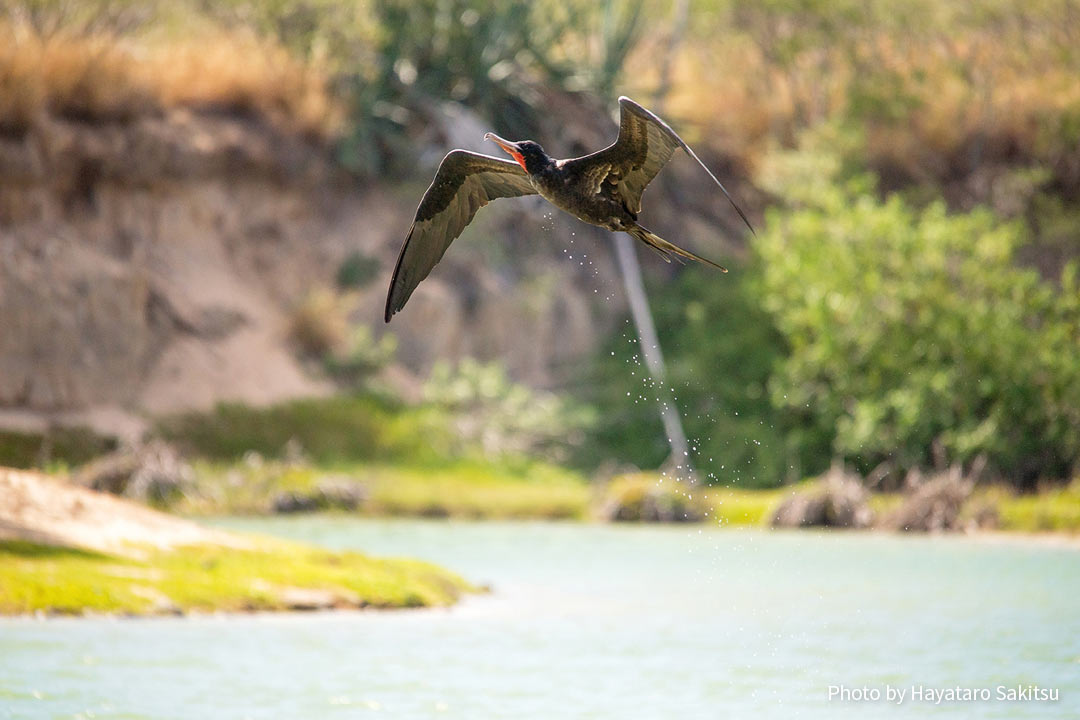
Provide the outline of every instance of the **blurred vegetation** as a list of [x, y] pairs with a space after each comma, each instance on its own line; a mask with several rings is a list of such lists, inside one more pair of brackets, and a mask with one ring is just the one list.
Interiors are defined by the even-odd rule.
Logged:
[[65, 0], [4, 0], [0, 8], [0, 96], [15, 102], [0, 105], [0, 127], [24, 132], [42, 110], [84, 119], [115, 120], [178, 105], [268, 118], [284, 129], [334, 141], [341, 165], [363, 176], [409, 175], [416, 167], [412, 138], [430, 121], [437, 102], [454, 101], [469, 107], [508, 136], [534, 136], [544, 109], [543, 89], [587, 90], [612, 97], [627, 58], [642, 35], [644, 0], [563, 3], [552, 0], [372, 0], [357, 2], [318, 0], [140, 2], [116, 0], [76, 3]]
[[498, 364], [482, 364], [467, 358], [454, 367], [445, 362], [436, 364], [424, 388], [424, 397], [427, 403], [450, 418], [463, 449], [477, 446], [488, 458], [511, 454], [535, 457], [553, 461], [565, 460], [570, 450], [583, 444], [586, 431], [595, 424], [596, 418], [590, 408], [553, 393], [534, 390], [509, 380], [504, 369]]
[[1066, 487], [1045, 488], [1042, 493], [1017, 496], [1005, 493], [998, 489], [987, 490], [981, 495], [976, 496], [975, 501], [992, 502], [998, 511], [1001, 529], [1029, 532], [1060, 531], [1076, 532], [1080, 526], [1080, 480], [1075, 480]]
[[375, 515], [465, 518], [470, 519], [584, 519], [588, 512], [590, 489], [581, 476], [558, 466], [540, 462], [492, 463], [463, 461], [436, 469], [414, 469], [398, 466], [365, 467], [363, 477], [372, 494], [364, 510]]
[[80, 464], [104, 453], [114, 450], [117, 445], [114, 439], [101, 436], [86, 428], [55, 427], [40, 433], [32, 432], [0, 431], [0, 466], [20, 468], [56, 468]]
[[580, 475], [557, 465], [517, 458], [498, 461], [471, 459], [446, 460], [437, 464], [418, 465], [407, 461], [385, 462], [340, 462], [329, 466], [304, 459], [270, 460], [251, 455], [240, 462], [196, 462], [194, 486], [167, 509], [189, 515], [264, 514], [277, 511], [274, 501], [285, 493], [309, 497], [316, 496], [327, 481], [356, 487], [361, 498], [355, 507], [347, 511], [376, 516], [447, 517], [474, 519], [581, 519], [587, 516], [591, 490]]
[[0, 3], [0, 129], [6, 134], [25, 135], [45, 114], [89, 122], [124, 122], [175, 107], [226, 113], [261, 119], [282, 130], [322, 138], [334, 136], [341, 125], [343, 105], [329, 92], [328, 76], [319, 65], [305, 62], [271, 39], [240, 28], [207, 21], [197, 2], [165, 3], [138, 3], [128, 0], [73, 2], [65, 0], [6, 0]]
[[400, 559], [376, 559], [354, 552], [336, 552], [276, 541], [251, 550], [211, 546], [191, 546], [167, 551], [146, 549], [137, 559], [89, 551], [17, 541], [0, 541], [0, 615], [35, 613], [79, 614], [90, 612], [142, 615], [194, 611], [222, 611], [245, 612], [288, 608], [288, 591], [298, 589], [318, 590], [336, 595], [338, 607], [407, 607], [452, 605], [462, 593], [473, 589], [460, 577], [424, 562]]
[[900, 472], [941, 462], [969, 463], [981, 454], [998, 473], [1030, 488], [1040, 478], [1065, 478], [1080, 457], [1080, 365], [1073, 354], [1080, 341], [1080, 296], [1075, 262], [1064, 269], [1058, 287], [1041, 279], [1035, 271], [1016, 267], [1014, 255], [1025, 234], [1018, 223], [1001, 223], [987, 210], [948, 214], [940, 201], [916, 210], [897, 195], [879, 201], [871, 180], [864, 176], [840, 183], [820, 170], [807, 177], [802, 162], [786, 181], [793, 187], [784, 197], [801, 196], [793, 209], [771, 213], [767, 231], [754, 244], [762, 266], [762, 300], [791, 350], [769, 382], [772, 405], [789, 417], [798, 417], [798, 441], [809, 449], [823, 447], [867, 471], [887, 460]]
[[814, 0], [772, 0], [756, 3], [716, 0], [700, 3], [685, 54], [681, 56], [670, 109], [693, 121], [705, 137], [717, 137], [731, 152], [758, 158], [774, 144], [794, 145], [802, 129], [837, 120], [858, 123], [867, 131], [866, 162], [894, 181], [943, 181], [998, 163], [1039, 165], [1050, 169], [1056, 182], [1076, 190], [1080, 167], [1073, 152], [1079, 138], [1080, 88], [1074, 80], [1080, 70], [1080, 14], [1071, 0], [1050, 0], [1020, 4], [1002, 0], [983, 0], [973, 3], [942, 3], [931, 0], [818, 2]]
[[[433, 101], [461, 102], [510, 137], [536, 137], [538, 116], [543, 112], [540, 85], [612, 92], [626, 55], [633, 48], [642, 2], [563, 3], [546, 0], [420, 0], [376, 0], [368, 6], [373, 62], [363, 63], [359, 57], [347, 64], [355, 69], [341, 78], [347, 84], [353, 122], [343, 141], [341, 159], [346, 166], [365, 173], [405, 172], [414, 166], [413, 148], [406, 138], [417, 123], [429, 117]], [[330, 30], [326, 27], [304, 42], [310, 47]], [[282, 40], [293, 45], [295, 39], [285, 36]], [[356, 47], [346, 39], [342, 46]]]
[[395, 399], [369, 390], [323, 398], [301, 399], [265, 408], [254, 408], [240, 404], [221, 404], [211, 413], [190, 413], [163, 419], [157, 429], [165, 439], [176, 443], [191, 456], [217, 460], [240, 460], [246, 453], [255, 452], [267, 458], [281, 458], [292, 452], [324, 465], [354, 461], [408, 460], [419, 465], [438, 463], [451, 454], [454, 438], [447, 423], [432, 408], [408, 408]]

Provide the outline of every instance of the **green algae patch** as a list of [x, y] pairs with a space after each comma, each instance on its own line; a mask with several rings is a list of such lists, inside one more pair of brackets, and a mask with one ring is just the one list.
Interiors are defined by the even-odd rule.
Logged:
[[358, 552], [339, 552], [275, 541], [251, 550], [202, 545], [166, 550], [147, 550], [131, 557], [18, 541], [0, 541], [0, 614], [13, 615], [39, 612], [74, 615], [92, 613], [143, 615], [225, 611], [240, 612], [345, 608], [400, 608], [449, 606], [474, 588], [456, 574], [418, 560], [373, 558]]

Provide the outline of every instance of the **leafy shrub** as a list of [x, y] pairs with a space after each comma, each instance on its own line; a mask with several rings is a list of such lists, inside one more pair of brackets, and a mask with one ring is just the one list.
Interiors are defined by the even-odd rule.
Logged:
[[502, 367], [497, 364], [483, 364], [471, 359], [464, 359], [455, 368], [446, 363], [436, 364], [424, 389], [425, 400], [435, 408], [449, 416], [458, 436], [465, 446], [476, 447], [490, 457], [504, 455], [528, 455], [557, 460], [565, 457], [569, 447], [580, 444], [584, 439], [584, 431], [595, 421], [591, 411], [556, 394], [534, 390], [510, 381]]
[[360, 388], [369, 377], [382, 368], [393, 359], [397, 346], [396, 337], [390, 334], [385, 334], [376, 341], [369, 326], [364, 325], [354, 326], [348, 343], [338, 351], [329, 353], [325, 358], [324, 364], [329, 375], [342, 385]]
[[386, 460], [407, 459], [415, 463], [434, 461], [447, 454], [450, 445], [449, 430], [424, 410], [404, 408], [371, 392], [323, 398], [300, 399], [265, 408], [253, 408], [233, 403], [222, 403], [211, 413], [190, 413], [163, 419], [158, 425], [159, 433], [188, 452], [201, 457], [218, 460], [237, 460], [251, 450], [270, 459], [286, 456], [289, 446], [297, 447], [315, 462], [324, 464], [356, 460]]
[[78, 465], [101, 454], [115, 450], [117, 443], [115, 439], [99, 435], [90, 429], [83, 427], [52, 427], [41, 433], [0, 430], [0, 465], [19, 468], [48, 468], [52, 466]]
[[[1074, 354], [1080, 338], [1080, 299], [1075, 265], [1064, 272], [1060, 291], [1012, 261], [1023, 236], [1018, 224], [1001, 224], [986, 210], [950, 216], [939, 201], [918, 212], [896, 196], [880, 202], [869, 179], [829, 183], [818, 178], [797, 209], [770, 214], [767, 231], [754, 244], [762, 264], [763, 300], [790, 350], [770, 384], [772, 403], [804, 428], [796, 440], [803, 444], [830, 437], [834, 453], [857, 462], [862, 470], [888, 459], [901, 468], [930, 465], [932, 446], [939, 445], [950, 461], [964, 462], [984, 454], [998, 471], [1026, 486], [1040, 477], [1063, 478], [1080, 457], [1080, 370]], [[796, 171], [787, 182], [802, 184]]]
[[429, 125], [433, 102], [460, 102], [491, 122], [497, 130], [512, 137], [534, 137], [543, 110], [541, 86], [571, 90], [592, 89], [606, 95], [614, 94], [616, 79], [639, 36], [642, 2], [556, 2], [549, 0], [379, 0], [361, 7], [333, 0], [314, 6], [305, 0], [286, 0], [274, 4], [246, 3], [219, 13], [252, 23], [303, 57], [324, 60], [334, 74], [336, 87], [349, 106], [349, 117], [339, 146], [338, 161], [359, 174], [386, 176], [387, 172], [407, 175], [415, 171], [415, 143], [408, 138], [422, 126]]

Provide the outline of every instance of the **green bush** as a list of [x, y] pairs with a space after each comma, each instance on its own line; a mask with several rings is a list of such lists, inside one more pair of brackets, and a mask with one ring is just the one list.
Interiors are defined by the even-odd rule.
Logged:
[[595, 91], [608, 97], [615, 94], [617, 78], [641, 34], [643, 2], [524, 0], [385, 0], [359, 4], [325, 0], [282, 0], [272, 3], [231, 2], [209, 10], [221, 20], [253, 26], [302, 57], [328, 67], [336, 93], [346, 101], [349, 116], [337, 152], [339, 163], [356, 173], [385, 179], [388, 175], [409, 176], [416, 173], [416, 129], [430, 124], [433, 102], [452, 101], [464, 105], [492, 123], [494, 129], [511, 137], [535, 137], [544, 111], [542, 87]]
[[454, 367], [444, 362], [436, 364], [424, 389], [425, 401], [440, 415], [449, 418], [459, 442], [459, 452], [480, 451], [489, 458], [511, 455], [536, 457], [556, 461], [565, 459], [570, 448], [581, 444], [585, 437], [584, 433], [595, 421], [591, 409], [553, 393], [534, 390], [511, 381], [499, 364], [483, 364], [467, 358]]
[[324, 366], [328, 374], [341, 385], [346, 387], [361, 388], [375, 374], [393, 360], [397, 345], [396, 337], [388, 332], [376, 340], [369, 326], [359, 325], [352, 328], [351, 335], [344, 346], [338, 351], [328, 353], [324, 357]]
[[8, 431], [0, 431], [0, 466], [43, 469], [58, 465], [78, 465], [102, 454], [117, 449], [116, 439], [99, 435], [86, 427], [54, 427], [42, 433]]
[[[772, 211], [767, 230], [754, 244], [761, 261], [763, 300], [791, 352], [770, 381], [771, 402], [800, 428], [793, 440], [803, 446], [831, 438], [832, 450], [866, 469], [887, 459], [901, 468], [930, 464], [932, 447], [937, 443], [951, 461], [967, 461], [984, 454], [995, 469], [1024, 486], [1041, 477], [1063, 478], [1080, 457], [1080, 367], [1075, 354], [1080, 338], [1080, 299], [1075, 266], [1065, 269], [1060, 290], [1040, 279], [1036, 272], [1015, 266], [1013, 255], [1023, 238], [1019, 224], [1002, 224], [985, 210], [949, 215], [939, 201], [917, 212], [896, 196], [880, 202], [867, 178], [842, 183], [817, 180], [790, 212]], [[811, 185], [796, 170], [786, 180], [805, 189]]]
[[292, 446], [318, 463], [329, 464], [358, 460], [388, 460], [407, 459], [415, 463], [436, 462], [450, 451], [450, 430], [428, 410], [408, 408], [369, 392], [359, 392], [354, 394], [296, 400], [265, 408], [255, 408], [233, 403], [222, 403], [211, 413], [191, 413], [163, 419], [158, 426], [159, 432], [167, 439], [178, 443], [188, 452], [201, 457], [218, 460], [236, 460], [251, 450], [269, 458], [284, 457]]

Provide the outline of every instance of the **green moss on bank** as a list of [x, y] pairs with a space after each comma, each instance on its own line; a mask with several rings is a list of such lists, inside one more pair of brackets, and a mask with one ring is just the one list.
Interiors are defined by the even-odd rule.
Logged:
[[63, 614], [94, 612], [138, 615], [198, 611], [255, 611], [297, 609], [311, 603], [322, 606], [395, 608], [451, 605], [470, 587], [461, 577], [424, 562], [404, 559], [378, 559], [354, 552], [333, 552], [316, 548], [274, 541], [256, 549], [237, 549], [214, 546], [191, 546], [168, 551], [149, 550], [139, 559], [17, 541], [0, 541], [0, 614], [21, 614], [39, 611]]

